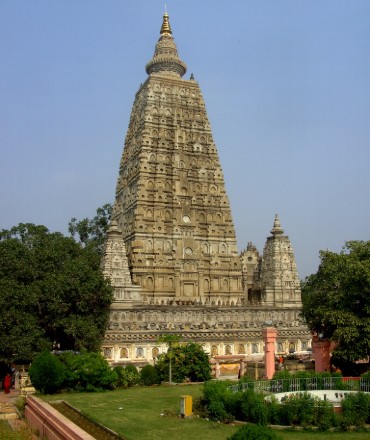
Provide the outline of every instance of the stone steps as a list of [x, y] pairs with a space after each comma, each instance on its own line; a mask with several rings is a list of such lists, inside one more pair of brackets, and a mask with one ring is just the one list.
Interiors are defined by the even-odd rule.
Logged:
[[0, 402], [0, 420], [14, 420], [19, 418], [14, 402]]
[[13, 420], [20, 419], [16, 408], [16, 402], [20, 393], [18, 389], [11, 389], [9, 394], [5, 394], [4, 392], [0, 392], [0, 420]]

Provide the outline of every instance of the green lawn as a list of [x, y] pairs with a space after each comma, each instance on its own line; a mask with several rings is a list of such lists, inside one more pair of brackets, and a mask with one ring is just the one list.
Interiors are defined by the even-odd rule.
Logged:
[[157, 440], [170, 439], [187, 440], [199, 437], [203, 440], [226, 439], [236, 431], [236, 427], [204, 420], [196, 417], [184, 419], [178, 417], [180, 406], [180, 395], [190, 395], [196, 397], [200, 396], [202, 391], [202, 385], [138, 387], [101, 393], [69, 393], [43, 397], [46, 401], [63, 399], [89, 416], [120, 434], [128, 440]]
[[[46, 400], [64, 400], [99, 422], [115, 431], [128, 440], [162, 440], [166, 439], [187, 440], [227, 440], [238, 428], [230, 425], [224, 425], [195, 417], [187, 419], [178, 418], [180, 407], [180, 395], [190, 395], [194, 398], [200, 396], [202, 392], [202, 385], [185, 385], [181, 386], [136, 387], [100, 393], [68, 393], [42, 397]], [[370, 440], [369, 432], [365, 433], [357, 432], [352, 433], [333, 432], [324, 432], [279, 431], [279, 435], [285, 440], [327, 439], [332, 440], [338, 439], [343, 440]]]

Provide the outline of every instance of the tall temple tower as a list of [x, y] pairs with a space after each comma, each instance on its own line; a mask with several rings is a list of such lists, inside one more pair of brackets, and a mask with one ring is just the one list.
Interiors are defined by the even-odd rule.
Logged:
[[[120, 165], [111, 225], [106, 243], [103, 267], [105, 275], [110, 278], [114, 289], [115, 300], [111, 308], [110, 326], [106, 334], [104, 345], [105, 356], [113, 362], [136, 361], [140, 363], [151, 361], [164, 349], [157, 341], [159, 335], [165, 333], [181, 334], [183, 339], [199, 341], [213, 356], [258, 353], [262, 351], [261, 330], [262, 322], [275, 320], [287, 326], [294, 322], [299, 326], [306, 344], [309, 338], [307, 331], [299, 321], [300, 303], [299, 281], [289, 240], [283, 233], [277, 218], [262, 259], [252, 244], [239, 256], [237, 248], [236, 237], [222, 171], [200, 88], [192, 74], [188, 80], [182, 78], [186, 72], [186, 65], [179, 57], [170, 26], [168, 14], [165, 12], [153, 58], [146, 65], [147, 78], [136, 93]], [[294, 289], [286, 290], [287, 283], [293, 283]], [[282, 279], [280, 270], [284, 265], [286, 269]]]
[[167, 15], [165, 14], [154, 56], [145, 66], [149, 76], [136, 95], [132, 111], [119, 173], [113, 219], [117, 221], [125, 242], [133, 282], [140, 285], [144, 301], [158, 303], [177, 300], [228, 300], [236, 302], [242, 298], [241, 264], [237, 251], [236, 238], [222, 172], [216, 147], [213, 140], [203, 98], [198, 84], [194, 79], [186, 80], [182, 79], [187, 67], [179, 58]]

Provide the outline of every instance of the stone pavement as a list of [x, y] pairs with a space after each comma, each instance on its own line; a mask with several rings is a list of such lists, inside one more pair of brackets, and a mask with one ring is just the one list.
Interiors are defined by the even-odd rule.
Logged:
[[11, 389], [9, 394], [5, 394], [3, 390], [1, 390], [0, 395], [0, 419], [18, 419], [19, 417], [16, 411], [16, 401], [20, 394], [20, 391], [17, 389]]

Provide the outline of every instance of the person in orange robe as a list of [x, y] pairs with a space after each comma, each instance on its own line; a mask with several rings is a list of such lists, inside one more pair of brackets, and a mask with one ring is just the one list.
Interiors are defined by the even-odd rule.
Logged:
[[11, 384], [12, 378], [11, 380], [11, 375], [8, 373], [5, 377], [3, 383], [4, 392], [5, 394], [9, 394], [10, 392]]

